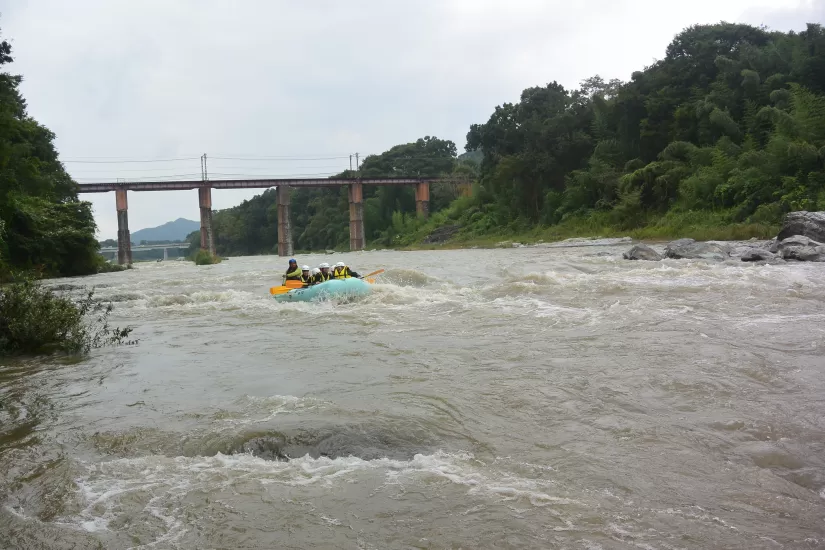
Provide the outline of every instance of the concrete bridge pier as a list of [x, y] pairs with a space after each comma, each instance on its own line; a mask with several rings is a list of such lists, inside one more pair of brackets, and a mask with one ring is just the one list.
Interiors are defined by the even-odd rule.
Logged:
[[163, 260], [166, 261], [168, 260], [168, 248], [163, 247]]
[[364, 250], [365, 246], [363, 187], [362, 182], [358, 181], [349, 185], [349, 198], [350, 220], [349, 224], [350, 234], [350, 250], [355, 251]]
[[278, 256], [293, 256], [293, 247], [290, 218], [290, 187], [285, 185], [279, 185], [277, 188], [277, 205], [278, 227]]
[[117, 254], [118, 264], [123, 265], [132, 265], [132, 260], [130, 233], [128, 226], [128, 214], [127, 189], [116, 189], [115, 193], [118, 225], [118, 249]]
[[209, 251], [210, 254], [215, 255], [215, 249], [212, 226], [212, 212], [211, 187], [198, 187], [199, 199], [201, 230], [201, 249]]
[[429, 213], [429, 205], [430, 195], [429, 182], [417, 182], [415, 189], [416, 212], [419, 217], [427, 218]]

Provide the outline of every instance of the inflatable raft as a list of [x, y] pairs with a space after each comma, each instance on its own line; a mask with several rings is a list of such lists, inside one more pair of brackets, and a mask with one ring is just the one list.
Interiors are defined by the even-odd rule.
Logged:
[[305, 302], [320, 299], [327, 299], [333, 297], [354, 297], [367, 295], [371, 292], [370, 284], [361, 279], [351, 278], [346, 279], [336, 279], [328, 281], [306, 288], [292, 290], [286, 293], [273, 295], [274, 299], [279, 302]]

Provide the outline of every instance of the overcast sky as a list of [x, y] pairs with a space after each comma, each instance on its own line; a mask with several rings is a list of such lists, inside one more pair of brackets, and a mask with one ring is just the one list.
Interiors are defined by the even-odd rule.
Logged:
[[[486, 121], [496, 105], [517, 100], [522, 89], [555, 80], [570, 88], [591, 75], [627, 80], [631, 73], [660, 58], [674, 35], [688, 25], [724, 20], [766, 25], [777, 30], [803, 29], [806, 22], [825, 22], [825, 0], [417, 0], [215, 1], [17, 0], [5, 3], [0, 19], [3, 36], [12, 42], [14, 61], [9, 70], [24, 76], [22, 88], [30, 114], [57, 134], [57, 148], [70, 173], [80, 182], [126, 179], [200, 179], [200, 155], [207, 152], [211, 177], [329, 175], [348, 167], [350, 153], [371, 154], [428, 135], [453, 140], [462, 152], [469, 125]], [[154, 226], [181, 217], [198, 220], [197, 191], [129, 194], [130, 230]], [[82, 197], [93, 202], [100, 238], [116, 237], [115, 197], [109, 193]], [[233, 206], [261, 191], [212, 191], [215, 210]], [[184, 161], [127, 163], [114, 161], [188, 158]]]

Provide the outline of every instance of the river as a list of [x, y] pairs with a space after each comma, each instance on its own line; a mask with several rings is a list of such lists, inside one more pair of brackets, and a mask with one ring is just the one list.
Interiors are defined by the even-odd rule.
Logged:
[[146, 263], [130, 271], [54, 283], [96, 285], [99, 295], [113, 300], [115, 324], [133, 324], [138, 345], [99, 349], [86, 358], [0, 362], [0, 548], [215, 548], [238, 549], [311, 548], [448, 548], [691, 549], [824, 548], [825, 536], [825, 266], [814, 264], [757, 265], [695, 261], [633, 262], [621, 260], [622, 247], [391, 252], [298, 257], [300, 264], [343, 259], [361, 273], [386, 268], [369, 298], [353, 302], [275, 304], [268, 292], [286, 266], [278, 257], [233, 258], [217, 266], [197, 267], [187, 262]]

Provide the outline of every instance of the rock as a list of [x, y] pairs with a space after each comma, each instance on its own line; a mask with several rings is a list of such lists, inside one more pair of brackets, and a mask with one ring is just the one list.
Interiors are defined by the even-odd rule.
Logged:
[[514, 242], [511, 244], [512, 248], [521, 248], [525, 246], [522, 243]]
[[778, 241], [772, 246], [771, 251], [776, 253], [785, 260], [793, 260], [817, 262], [825, 262], [825, 245], [808, 237], [800, 235], [796, 235], [791, 237]]
[[324, 251], [326, 252], [324, 253], [329, 254], [335, 254], [335, 251], [333, 250], [328, 250], [330, 249]]
[[669, 258], [678, 259], [702, 259], [707, 260], [722, 261], [729, 258], [728, 252], [722, 247], [714, 243], [698, 242], [692, 239], [679, 239], [668, 244], [665, 249], [665, 256]]
[[460, 230], [460, 226], [456, 225], [446, 225], [448, 226], [443, 226], [436, 229], [422, 241], [425, 244], [433, 244], [446, 242], [450, 239]]
[[745, 262], [764, 261], [770, 261], [775, 259], [776, 257], [773, 253], [763, 248], [750, 247], [746, 252], [739, 254], [740, 259]]
[[816, 212], [798, 211], [787, 214], [783, 221], [783, 225], [777, 237], [777, 241], [781, 241], [796, 236], [802, 236], [807, 237], [819, 243], [825, 243], [825, 212]]
[[623, 254], [623, 258], [629, 260], [639, 260], [658, 261], [662, 260], [662, 256], [649, 246], [643, 244], [639, 244], [634, 246], [628, 251]]

